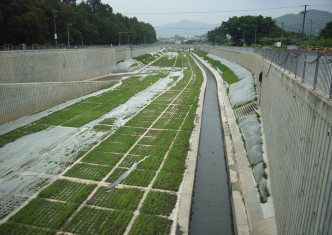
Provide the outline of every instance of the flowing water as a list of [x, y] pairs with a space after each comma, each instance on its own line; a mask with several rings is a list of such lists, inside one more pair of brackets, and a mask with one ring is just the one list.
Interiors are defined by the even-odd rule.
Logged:
[[199, 151], [195, 180], [193, 199], [191, 211], [190, 234], [223, 234], [221, 235], [233, 234], [232, 225], [232, 217], [228, 186], [228, 178], [225, 163], [224, 151], [220, 115], [218, 107], [217, 92], [216, 82], [209, 72], [205, 70], [207, 77], [207, 84], [204, 102], [202, 122], [200, 138]]

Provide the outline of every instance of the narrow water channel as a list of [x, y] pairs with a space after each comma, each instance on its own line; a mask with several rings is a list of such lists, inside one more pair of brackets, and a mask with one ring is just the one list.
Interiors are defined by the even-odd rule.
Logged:
[[190, 230], [190, 234], [221, 234], [225, 235], [229, 234], [233, 234], [232, 227], [231, 208], [228, 187], [227, 171], [226, 171], [222, 133], [220, 115], [218, 107], [217, 92], [216, 82], [210, 73], [205, 70], [207, 77], [207, 84], [204, 102], [200, 140], [199, 151], [195, 181], [191, 213]]

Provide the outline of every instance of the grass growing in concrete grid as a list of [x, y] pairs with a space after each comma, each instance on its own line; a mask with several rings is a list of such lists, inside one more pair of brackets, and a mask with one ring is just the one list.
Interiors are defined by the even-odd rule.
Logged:
[[158, 56], [154, 56], [150, 54], [143, 54], [145, 55], [138, 56], [134, 58], [136, 60], [141, 62], [145, 64], [149, 64], [150, 63], [156, 59], [158, 58]]
[[[148, 76], [142, 80], [138, 77], [132, 77], [124, 80], [122, 85], [115, 89], [104, 93], [95, 97], [91, 97], [70, 106], [62, 110], [60, 110], [29, 125], [17, 129], [0, 136], [0, 147], [12, 142], [21, 137], [47, 129], [51, 125], [60, 125], [74, 127], [79, 127], [99, 117], [125, 102], [134, 95], [140, 91], [144, 90], [152, 84], [156, 82], [161, 78], [165, 77], [166, 73], [158, 73], [160, 74]], [[108, 131], [107, 127], [101, 126], [95, 128], [100, 131]], [[110, 123], [102, 123], [106, 125]]]
[[155, 171], [147, 170], [135, 169], [137, 170], [132, 171], [129, 175], [122, 183], [123, 184], [129, 185], [133, 185], [147, 187], [151, 181], [155, 174]]
[[13, 131], [7, 133], [1, 136], [0, 137], [0, 148], [9, 143], [12, 142], [21, 137], [31, 134], [47, 129], [50, 126], [48, 125], [41, 125], [35, 124], [32, 124], [19, 128]]
[[81, 161], [85, 163], [91, 163], [103, 165], [108, 165], [113, 166], [121, 159], [122, 155], [123, 154], [118, 154], [107, 152], [103, 152], [96, 150], [92, 150], [94, 151], [89, 152]]
[[[87, 203], [73, 217], [64, 227], [65, 231], [77, 234], [123, 234], [145, 192], [141, 188], [149, 185], [156, 175], [152, 188], [163, 189], [178, 192], [183, 176], [189, 143], [189, 139], [194, 126], [195, 113], [201, 84], [203, 79], [202, 75], [191, 58], [190, 61], [195, 75], [194, 79], [188, 84], [191, 75], [191, 68], [185, 69], [184, 76], [175, 86], [155, 100], [136, 115], [124, 126], [118, 129], [84, 157], [81, 161], [72, 167], [65, 175], [71, 177], [99, 181], [105, 177], [124, 155], [126, 156], [121, 163], [108, 178], [106, 182], [112, 183], [135, 163], [147, 156], [149, 156], [146, 160], [137, 165], [136, 169], [121, 183], [123, 188], [117, 188], [107, 193], [104, 187], [100, 187]], [[129, 234], [169, 234], [173, 221], [156, 215], [168, 216], [173, 211], [177, 198], [176, 194], [162, 193], [151, 190], [147, 196]], [[62, 201], [66, 201], [69, 206], [71, 202], [81, 202], [92, 189], [84, 184], [71, 182], [63, 180], [59, 180], [41, 192], [40, 197]], [[91, 104], [101, 104], [102, 97], [94, 97], [88, 101], [82, 102], [80, 107], [89, 108]], [[137, 144], [137, 141], [160, 115], [164, 111], [159, 121], [145, 135]], [[110, 128], [114, 121], [110, 119], [99, 125]], [[160, 172], [157, 172], [165, 156], [166, 160]], [[63, 221], [61, 216], [61, 225], [68, 219], [70, 212]], [[167, 106], [180, 94], [171, 107]], [[40, 208], [30, 208], [35, 212], [39, 213]], [[60, 202], [56, 202], [56, 206], [67, 205]], [[41, 198], [37, 200], [43, 200], [49, 204], [54, 203]], [[78, 109], [78, 106], [71, 109], [70, 113]], [[30, 220], [25, 224], [34, 225]], [[187, 87], [180, 95], [181, 91], [188, 83]], [[188, 60], [183, 57], [183, 64]], [[79, 204], [73, 203], [75, 209]], [[51, 227], [47, 224], [40, 227]], [[169, 149], [173, 141], [173, 147]], [[124, 93], [122, 97], [128, 96]], [[136, 143], [135, 147], [129, 150]], [[58, 114], [61, 118], [63, 114]], [[86, 189], [86, 194], [82, 194]]]
[[183, 174], [173, 173], [172, 173], [161, 171], [155, 181], [153, 185], [153, 188], [160, 189], [168, 190], [176, 192], [178, 191], [183, 178]]
[[143, 191], [138, 189], [131, 188], [115, 189], [109, 192], [106, 192], [106, 188], [104, 187], [100, 187], [95, 195], [89, 200], [87, 204], [100, 207], [116, 209], [130, 210], [134, 210], [138, 207], [139, 202], [143, 195]]
[[58, 228], [63, 224], [73, 211], [77, 208], [78, 204], [71, 203], [51, 202], [41, 198], [36, 198], [30, 202], [22, 209], [18, 213], [11, 217], [9, 221], [24, 224], [42, 227], [54, 229]]
[[110, 171], [111, 167], [109, 166], [102, 166], [92, 165], [83, 163], [79, 163], [75, 165], [69, 170], [69, 171], [65, 173], [65, 176], [69, 176], [70, 177], [86, 179], [98, 181], [102, 180], [107, 174]]
[[152, 66], [170, 67], [173, 67], [174, 63], [175, 63], [176, 57], [174, 57], [170, 59], [169, 60], [168, 56], [164, 56], [162, 57], [153, 63]]
[[136, 219], [134, 223], [132, 228], [129, 233], [131, 235], [146, 235], [165, 234], [169, 234], [171, 229], [172, 221], [168, 219], [155, 216], [146, 214], [140, 214]]
[[177, 196], [173, 194], [158, 192], [150, 191], [145, 200], [142, 206], [140, 211], [147, 214], [160, 215], [169, 216], [173, 210], [174, 207], [177, 199]]
[[0, 228], [0, 235], [5, 235], [24, 234], [32, 234], [45, 235], [49, 235], [54, 234], [54, 231], [52, 230], [48, 230], [40, 228], [36, 228], [25, 225], [20, 224], [16, 223], [8, 222], [6, 223], [1, 225]]
[[112, 210], [114, 211], [106, 210], [102, 210], [88, 207], [84, 206], [74, 217], [69, 224], [65, 227], [65, 231], [76, 234], [123, 234], [129, 222], [133, 215], [133, 212], [124, 211]]
[[86, 198], [90, 193], [96, 186], [97, 185], [91, 184], [85, 184], [73, 182], [65, 180], [58, 180], [54, 182], [49, 186], [40, 192], [39, 196], [43, 198], [52, 199], [69, 202], [80, 203], [86, 199]]
[[106, 182], [111, 183], [115, 182], [122, 174], [128, 170], [129, 169], [121, 168], [116, 168], [111, 175], [110, 175], [106, 181]]
[[[176, 67], [184, 67], [184, 62], [187, 61], [187, 60], [183, 54], [179, 53], [175, 66]], [[187, 63], [186, 65], [188, 66]]]
[[222, 72], [222, 78], [229, 84], [235, 83], [239, 80], [232, 70], [227, 67], [227, 66], [223, 64], [219, 61], [213, 59], [207, 56], [208, 53], [204, 51], [199, 50], [195, 50], [194, 53], [204, 58], [204, 60], [208, 61], [213, 67], [217, 69], [218, 67]]

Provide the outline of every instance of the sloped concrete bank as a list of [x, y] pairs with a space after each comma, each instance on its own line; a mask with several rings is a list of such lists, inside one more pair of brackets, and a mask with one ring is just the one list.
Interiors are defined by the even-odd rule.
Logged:
[[332, 234], [332, 227], [330, 222], [332, 217], [332, 185], [331, 181], [332, 171], [332, 102], [326, 95], [304, 83], [287, 72], [256, 54], [245, 52], [239, 52], [224, 50], [219, 48], [202, 46], [200, 49], [228, 60], [238, 63], [253, 72], [257, 82], [259, 73], [263, 71], [263, 81], [258, 93], [260, 100], [261, 116], [263, 121], [270, 173], [271, 187], [274, 201], [277, 230], [279, 234]]
[[86, 81], [92, 78], [98, 78], [109, 75], [117, 61], [122, 60], [159, 50], [161, 46], [149, 46], [145, 47], [126, 47], [103, 49], [68, 50], [25, 54], [12, 54], [0, 56], [0, 99], [1, 103], [0, 110], [0, 124], [14, 120], [22, 116], [31, 114], [52, 106], [97, 90], [111, 82], [109, 81]]

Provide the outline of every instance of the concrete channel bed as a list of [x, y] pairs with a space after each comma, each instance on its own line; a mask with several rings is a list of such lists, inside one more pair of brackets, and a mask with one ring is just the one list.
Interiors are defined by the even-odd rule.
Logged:
[[[42, 234], [63, 233], [83, 234], [100, 233], [133, 234], [179, 233], [188, 234], [198, 150], [206, 82], [206, 76], [199, 64], [187, 54], [174, 50], [162, 52], [139, 71], [116, 75], [129, 77], [116, 84], [69, 103], [21, 119], [16, 122], [0, 126], [0, 134], [9, 140], [0, 143], [1, 176], [0, 181], [1, 224], [0, 231], [5, 234], [29, 232]], [[248, 162], [234, 114], [228, 99], [220, 74], [201, 58], [195, 56], [213, 75], [217, 83], [219, 107], [221, 116], [224, 140], [234, 227], [234, 234], [276, 234], [275, 220], [260, 204], [255, 182]], [[135, 165], [134, 170], [111, 190], [107, 191], [108, 187]]]
[[[2, 207], [2, 219], [1, 232], [8, 234], [28, 232], [46, 234], [57, 232], [66, 232], [78, 234], [105, 233], [136, 234], [175, 233], [180, 198], [183, 186], [183, 179], [191, 134], [194, 127], [199, 92], [203, 79], [202, 74], [192, 58], [187, 55], [174, 52], [166, 52], [153, 65], [135, 76], [125, 79], [117, 87], [87, 98], [41, 118], [32, 119], [31, 123], [6, 133], [1, 137], [7, 141], [2, 144], [0, 157], [6, 167], [1, 169], [0, 191]], [[106, 193], [106, 188], [133, 165], [143, 159], [134, 171], [111, 191]]]

